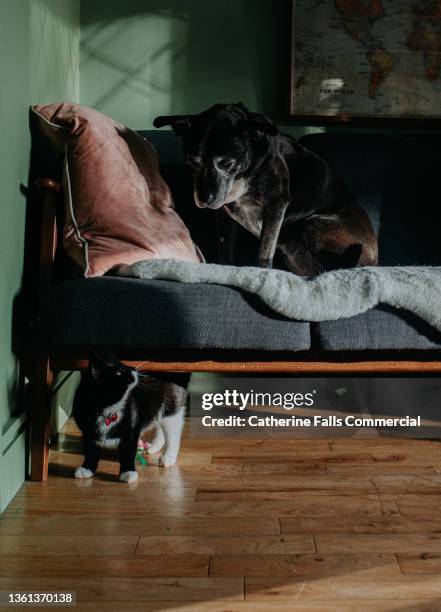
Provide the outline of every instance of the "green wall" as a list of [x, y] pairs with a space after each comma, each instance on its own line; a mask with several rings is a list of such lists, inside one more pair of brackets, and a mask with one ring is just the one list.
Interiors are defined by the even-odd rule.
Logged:
[[[81, 102], [102, 111], [137, 129], [150, 128], [154, 117], [159, 114], [196, 112], [218, 102], [243, 102], [253, 109], [265, 112], [280, 124], [284, 123], [288, 101], [288, 87], [290, 40], [290, 0], [124, 0], [85, 0], [81, 8]], [[309, 130], [292, 126], [288, 128], [296, 134]]]
[[285, 130], [298, 137], [312, 131], [331, 131], [424, 132], [433, 131], [434, 127], [372, 125], [368, 126], [328, 124], [326, 128], [297, 125], [288, 119], [289, 75], [292, 0], [83, 0], [81, 7], [81, 101], [118, 119], [135, 129], [151, 129], [153, 118], [158, 114], [197, 112], [217, 102], [244, 102], [252, 109], [266, 113]]
[[79, 0], [0, 0], [0, 111], [2, 130], [0, 154], [0, 204], [2, 221], [0, 225], [0, 420], [0, 511], [4, 509], [23, 481], [25, 473], [25, 416], [20, 412], [15, 400], [18, 371], [18, 366], [11, 349], [12, 307], [14, 298], [20, 290], [23, 261], [25, 214], [25, 200], [20, 191], [20, 183], [26, 186], [28, 177], [30, 140], [28, 130], [28, 106], [33, 103], [52, 102], [61, 99], [79, 100]]

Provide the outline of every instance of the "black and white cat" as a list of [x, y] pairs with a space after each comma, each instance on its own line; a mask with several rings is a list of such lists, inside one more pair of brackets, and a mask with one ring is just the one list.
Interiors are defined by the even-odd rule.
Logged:
[[85, 458], [82, 466], [75, 471], [75, 478], [91, 478], [96, 471], [100, 455], [100, 448], [119, 448], [120, 480], [126, 482], [135, 482], [138, 477], [135, 467], [138, 440], [143, 431], [156, 426], [155, 436], [147, 452], [153, 454], [165, 447], [158, 464], [164, 467], [173, 466], [178, 458], [190, 373], [162, 373], [146, 374], [129, 367], [116, 360], [94, 357], [90, 362], [89, 368], [83, 373], [74, 398], [73, 413], [75, 420], [83, 435], [84, 451]]

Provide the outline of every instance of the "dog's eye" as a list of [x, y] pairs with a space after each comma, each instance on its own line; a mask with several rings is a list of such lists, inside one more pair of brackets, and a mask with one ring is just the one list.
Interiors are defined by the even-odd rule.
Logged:
[[117, 370], [116, 372], [116, 376], [120, 376], [122, 375], [122, 371], [121, 370]]
[[217, 165], [220, 169], [228, 171], [233, 169], [235, 165], [235, 160], [233, 159], [224, 158], [217, 161]]

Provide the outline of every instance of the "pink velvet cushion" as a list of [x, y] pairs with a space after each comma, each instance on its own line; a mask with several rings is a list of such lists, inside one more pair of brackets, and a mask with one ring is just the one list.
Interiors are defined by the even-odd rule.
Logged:
[[169, 258], [194, 262], [202, 260], [183, 222], [174, 209], [171, 193], [161, 176], [156, 151], [148, 141], [126, 127], [93, 109], [70, 103], [58, 103], [45, 106], [35, 105], [32, 109], [38, 118], [43, 132], [65, 158], [63, 177], [66, 212], [63, 243], [68, 254], [83, 270], [86, 277], [99, 276], [122, 264], [130, 264], [143, 259]]

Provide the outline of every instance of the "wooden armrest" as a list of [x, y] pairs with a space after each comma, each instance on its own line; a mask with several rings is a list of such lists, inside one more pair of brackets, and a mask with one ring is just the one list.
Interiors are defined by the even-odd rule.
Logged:
[[37, 190], [45, 191], [49, 192], [58, 193], [62, 191], [62, 187], [60, 183], [52, 179], [48, 178], [41, 178], [36, 181], [35, 186]]
[[35, 181], [35, 186], [42, 204], [41, 211], [41, 233], [40, 246], [39, 269], [39, 312], [41, 317], [46, 309], [46, 303], [49, 287], [52, 281], [54, 260], [57, 246], [57, 228], [56, 211], [60, 195], [62, 191], [61, 184], [55, 180], [50, 178], [42, 178]]

